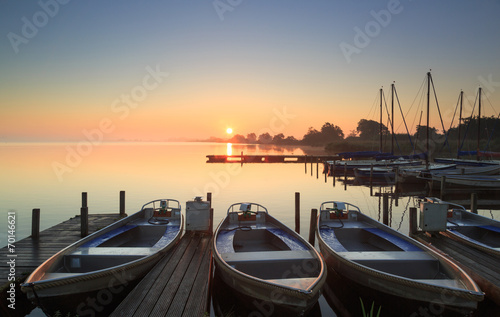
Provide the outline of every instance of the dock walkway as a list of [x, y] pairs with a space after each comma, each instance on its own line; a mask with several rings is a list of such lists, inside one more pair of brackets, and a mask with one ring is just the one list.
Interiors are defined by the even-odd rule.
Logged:
[[[498, 314], [500, 306], [500, 274], [499, 259], [492, 255], [482, 252], [467, 245], [454, 240], [445, 233], [433, 234], [427, 234], [423, 232], [414, 232], [410, 236], [452, 259], [469, 274], [485, 293], [487, 298], [491, 303], [483, 303], [489, 306], [487, 311], [495, 312]], [[488, 313], [483, 316], [494, 316]]]
[[270, 155], [263, 154], [259, 155], [207, 155], [207, 163], [322, 163], [326, 161], [334, 160], [338, 160], [342, 157], [335, 155]]
[[210, 243], [212, 236], [211, 234], [190, 231], [186, 233], [178, 243], [141, 281], [127, 296], [110, 316], [205, 316], [205, 311], [209, 313], [210, 295], [211, 249]]
[[[65, 247], [81, 239], [81, 225], [80, 216], [76, 216], [72, 218], [40, 232], [38, 240], [33, 240], [31, 236], [18, 241], [14, 243], [15, 246], [14, 253], [10, 253], [7, 246], [0, 250], [0, 255], [4, 259], [15, 259], [16, 278], [28, 275], [47, 259]], [[117, 213], [113, 214], [88, 214], [88, 230], [89, 234], [94, 232], [120, 219], [120, 215]], [[8, 261], [0, 261], [0, 287], [6, 283], [10, 268]]]

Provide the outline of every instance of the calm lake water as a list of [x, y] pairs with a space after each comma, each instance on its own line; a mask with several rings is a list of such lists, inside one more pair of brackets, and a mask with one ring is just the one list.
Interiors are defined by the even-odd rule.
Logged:
[[[207, 192], [212, 192], [214, 212], [214, 226], [222, 220], [230, 204], [244, 201], [257, 202], [267, 207], [270, 213], [291, 228], [295, 227], [294, 209], [296, 192], [300, 192], [301, 214], [301, 233], [307, 240], [309, 232], [310, 209], [319, 207], [323, 201], [332, 200], [346, 201], [358, 206], [365, 213], [375, 219], [381, 219], [381, 198], [370, 195], [370, 188], [362, 186], [349, 186], [346, 190], [339, 180], [334, 187], [331, 176], [326, 182], [320, 165], [318, 177], [314, 163], [311, 176], [311, 165], [297, 164], [230, 164], [206, 163], [206, 155], [213, 154], [275, 154], [305, 154], [304, 150], [297, 148], [254, 145], [236, 145], [209, 143], [105, 143], [96, 145], [72, 143], [17, 143], [0, 145], [0, 210], [3, 215], [0, 219], [0, 246], [7, 245], [7, 212], [16, 211], [16, 241], [29, 236], [31, 232], [31, 214], [33, 208], [41, 208], [41, 231], [80, 213], [82, 191], [88, 193], [89, 213], [108, 213], [119, 212], [119, 191], [126, 190], [126, 211], [129, 215], [140, 209], [142, 205], [154, 199], [171, 198], [179, 200], [185, 209], [185, 202], [197, 196], [206, 197]], [[418, 206], [415, 198], [406, 197], [400, 199], [397, 208], [392, 200], [390, 225], [404, 233], [408, 232], [408, 207]], [[480, 213], [498, 218], [498, 213], [485, 210]], [[390, 188], [374, 188], [374, 192], [390, 192]], [[328, 309], [323, 302], [321, 310]]]

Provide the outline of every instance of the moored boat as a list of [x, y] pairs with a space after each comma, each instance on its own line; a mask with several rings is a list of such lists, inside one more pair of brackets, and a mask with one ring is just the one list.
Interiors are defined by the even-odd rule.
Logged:
[[346, 174], [349, 175], [354, 175], [354, 169], [359, 168], [369, 168], [373, 167], [382, 168], [393, 168], [405, 166], [410, 166], [419, 165], [423, 162], [421, 160], [411, 159], [395, 159], [393, 160], [349, 160], [327, 161], [326, 164], [328, 167], [329, 175], [336, 175], [338, 176]]
[[371, 167], [369, 168], [354, 168], [354, 175], [357, 181], [362, 183], [369, 182], [371, 178], [371, 180], [375, 182], [380, 182], [390, 184], [394, 182], [395, 178], [395, 170], [391, 167]]
[[500, 221], [482, 216], [468, 211], [462, 206], [454, 203], [446, 202], [436, 198], [427, 198], [426, 200], [429, 202], [448, 205], [447, 222], [447, 229], [444, 234], [454, 239], [494, 256], [498, 259], [500, 259]]
[[434, 174], [426, 177], [424, 176], [418, 176], [422, 179], [431, 180], [434, 186], [438, 186], [443, 178], [447, 184], [453, 187], [471, 188], [477, 188], [487, 190], [500, 190], [500, 176], [496, 175], [454, 175], [452, 174], [448, 175]]
[[230, 206], [226, 216], [219, 225], [215, 233], [213, 245], [213, 255], [216, 266], [216, 273], [223, 281], [229, 287], [236, 293], [251, 300], [242, 300], [242, 305], [253, 306], [254, 310], [263, 305], [273, 307], [273, 311], [280, 309], [300, 315], [310, 310], [317, 301], [326, 278], [326, 273], [323, 260], [318, 252], [303, 238], [270, 215], [264, 206], [253, 203], [238, 203]]
[[478, 302], [483, 300], [484, 294], [470, 277], [459, 267], [446, 258], [420, 243], [365, 215], [356, 206], [343, 202], [328, 201], [321, 205], [316, 231], [321, 252], [325, 260], [329, 272], [343, 278], [361, 293], [368, 294], [377, 300], [376, 307], [381, 306], [382, 315], [409, 316], [421, 309], [428, 309], [429, 302], [439, 308], [439, 315], [447, 315], [466, 316], [476, 311]]
[[141, 210], [106, 227], [72, 244], [51, 257], [36, 269], [21, 286], [22, 290], [33, 303], [41, 307], [44, 312], [51, 314], [58, 312], [62, 315], [69, 314], [83, 316], [107, 315], [126, 294], [159, 260], [181, 237], [183, 229], [183, 220], [180, 203], [173, 199], [161, 199], [152, 201], [144, 205]]

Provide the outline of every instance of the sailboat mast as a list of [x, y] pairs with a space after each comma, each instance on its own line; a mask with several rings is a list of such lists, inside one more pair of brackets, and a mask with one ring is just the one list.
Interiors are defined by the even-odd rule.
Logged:
[[392, 136], [391, 141], [391, 154], [394, 155], [394, 83], [392, 83], [391, 86], [391, 132]]
[[380, 139], [379, 152], [382, 153], [383, 151], [383, 138], [382, 133], [383, 135], [382, 122], [382, 100], [383, 90], [381, 87], [380, 92], [380, 123], [379, 127], [380, 135]]
[[429, 149], [429, 123], [430, 119], [429, 121], [430, 114], [429, 116], [429, 111], [430, 105], [429, 107], [430, 101], [430, 88], [431, 74], [429, 71], [427, 74], [427, 117], [426, 136], [426, 166], [428, 169], [429, 163], [429, 154], [430, 156]]
[[479, 100], [478, 105], [478, 119], [477, 128], [478, 126], [477, 135], [477, 160], [481, 159], [480, 158], [480, 131], [481, 131], [480, 127], [481, 109], [481, 95], [482, 89], [483, 88], [479, 87], [479, 91], [478, 100]]
[[459, 116], [458, 133], [457, 152], [457, 159], [460, 157], [459, 154], [461, 139], [461, 129], [462, 115], [463, 97], [463, 90], [461, 90], [460, 95], [460, 109]]

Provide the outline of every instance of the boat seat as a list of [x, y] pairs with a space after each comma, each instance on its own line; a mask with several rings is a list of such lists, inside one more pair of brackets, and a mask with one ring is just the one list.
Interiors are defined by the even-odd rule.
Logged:
[[75, 275], [80, 275], [80, 273], [45, 273], [41, 279], [39, 280], [46, 280], [60, 278], [64, 278], [69, 277]]
[[267, 279], [266, 281], [277, 284], [282, 285], [287, 287], [291, 287], [299, 289], [308, 289], [313, 283], [317, 281], [318, 277], [309, 277], [305, 278], [293, 278], [271, 279]]
[[154, 253], [154, 249], [150, 247], [99, 247], [93, 248], [95, 247], [86, 248], [80, 247], [70, 254], [73, 255], [94, 256], [101, 255], [110, 255], [114, 256], [133, 255], [145, 256]]
[[458, 288], [460, 289], [464, 287], [462, 283], [460, 281], [453, 279], [416, 279], [417, 282], [427, 283], [441, 286], [445, 287], [449, 287]]
[[[247, 252], [225, 253], [220, 254], [222, 258], [229, 265], [235, 269], [251, 276], [267, 280], [277, 280], [279, 284], [285, 285], [287, 279], [292, 284], [298, 284], [300, 278], [315, 278], [319, 275], [321, 266], [319, 259], [313, 256], [310, 251], [296, 250], [288, 250], [284, 251], [265, 251]], [[305, 280], [300, 280], [300, 283], [309, 283]]]
[[113, 266], [119, 265], [142, 258], [155, 252], [153, 248], [145, 247], [98, 247], [96, 248], [79, 248], [74, 252], [64, 256], [64, 266], [69, 273], [89, 272]]
[[442, 268], [438, 259], [425, 252], [415, 251], [370, 251], [368, 252], [363, 251], [359, 252], [340, 252], [340, 254], [349, 260], [372, 269], [412, 279], [433, 279], [442, 272]]
[[393, 261], [397, 260], [408, 261], [422, 261], [435, 260], [435, 258], [425, 252], [415, 251], [360, 251], [358, 252], [338, 252], [339, 255], [349, 260], [354, 261]]
[[287, 250], [285, 251], [267, 251], [247, 252], [225, 253], [221, 254], [222, 259], [229, 264], [233, 264], [239, 262], [250, 262], [273, 261], [286, 261], [295, 260], [314, 259], [314, 257], [309, 251], [297, 250]]

